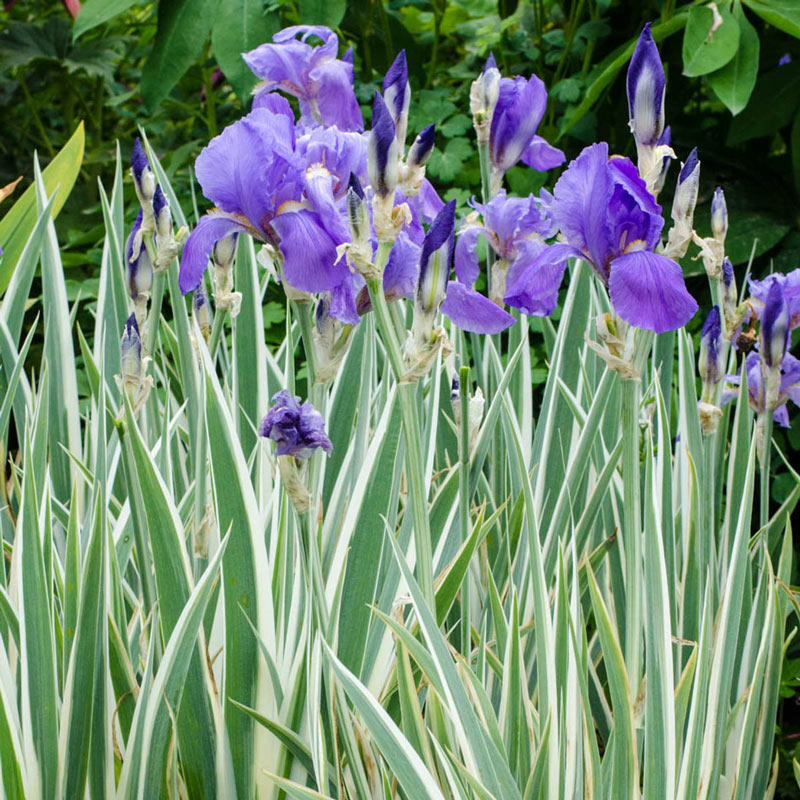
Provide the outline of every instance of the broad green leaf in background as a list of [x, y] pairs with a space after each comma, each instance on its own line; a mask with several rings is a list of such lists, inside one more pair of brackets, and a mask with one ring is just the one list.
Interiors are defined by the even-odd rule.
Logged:
[[304, 24], [326, 25], [332, 28], [338, 27], [344, 17], [347, 7], [347, 0], [299, 0], [298, 6], [299, 16]]
[[264, 0], [222, 0], [212, 30], [213, 53], [226, 78], [231, 84], [242, 102], [246, 105], [249, 98], [250, 91], [256, 83], [256, 77], [246, 65], [241, 54], [248, 51], [269, 40], [279, 27], [279, 20], [274, 13], [265, 13]]
[[[0, 222], [0, 246], [3, 250], [3, 258], [0, 264], [0, 294], [6, 289], [19, 258], [37, 221], [35, 188], [32, 183]], [[52, 209], [52, 218], [55, 219], [68, 197], [77, 178], [83, 159], [85, 138], [83, 122], [81, 122], [67, 143], [43, 171], [42, 175], [47, 198], [56, 193]]]
[[683, 54], [684, 74], [691, 77], [704, 75], [719, 69], [729, 62], [736, 54], [739, 43], [739, 25], [729, 9], [721, 5], [716, 7], [716, 14], [710, 6], [694, 6], [690, 9], [683, 41]]
[[750, 102], [745, 110], [731, 123], [726, 145], [736, 145], [757, 137], [770, 136], [790, 123], [800, 100], [800, 63], [794, 63], [778, 66], [759, 76]]
[[77, 39], [84, 33], [117, 16], [133, 5], [143, 0], [87, 0], [81, 6], [80, 11], [73, 26], [73, 39]]
[[785, 32], [800, 39], [800, 6], [796, 0], [742, 0], [746, 5], [768, 23]]
[[708, 75], [709, 82], [716, 95], [735, 116], [745, 108], [755, 86], [758, 70], [760, 45], [758, 34], [746, 17], [742, 8], [737, 5], [735, 15], [739, 28], [739, 46], [733, 59], [722, 68]]
[[[584, 93], [583, 100], [573, 112], [564, 121], [559, 130], [557, 139], [561, 139], [592, 107], [596, 103], [602, 92], [616, 77], [620, 71], [628, 65], [636, 44], [636, 39], [617, 49], [592, 70], [587, 81], [587, 88]], [[652, 36], [657, 43], [680, 30], [687, 24], [687, 12], [679, 12], [665, 22], [655, 25], [651, 29]]]
[[215, 0], [160, 0], [158, 7], [158, 24], [155, 44], [142, 70], [141, 93], [147, 107], [153, 111], [201, 54], [215, 16], [220, 10]]

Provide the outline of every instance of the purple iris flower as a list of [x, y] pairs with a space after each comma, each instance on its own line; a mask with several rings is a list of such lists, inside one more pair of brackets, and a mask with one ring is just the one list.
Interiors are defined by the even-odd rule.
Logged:
[[800, 326], [800, 267], [786, 274], [774, 273], [761, 280], [750, 279], [750, 293], [755, 305], [761, 310], [766, 302], [768, 294], [773, 283], [780, 284], [788, 309], [790, 330]]
[[[781, 375], [780, 386], [777, 400], [779, 405], [774, 409], [773, 417], [774, 421], [783, 427], [790, 427], [788, 411], [786, 403], [789, 399], [796, 405], [800, 406], [800, 360], [786, 352], [781, 363]], [[746, 366], [749, 402], [755, 413], [763, 413], [765, 408], [765, 401], [762, 370], [759, 353], [751, 350], [746, 359]], [[722, 399], [723, 405], [737, 396], [740, 379], [739, 375], [726, 375], [726, 382], [732, 386], [723, 390]]]
[[[562, 235], [573, 252], [589, 262], [600, 279], [608, 288], [611, 301], [619, 316], [632, 325], [659, 333], [681, 327], [696, 313], [698, 306], [686, 289], [681, 268], [675, 261], [653, 252], [660, 239], [664, 222], [658, 205], [629, 159], [616, 157], [609, 160], [607, 143], [599, 143], [587, 147], [559, 179], [554, 190], [553, 213]], [[564, 252], [555, 253], [560, 260]]]
[[462, 229], [456, 246], [455, 267], [459, 282], [472, 287], [480, 272], [477, 251], [478, 238], [483, 235], [498, 259], [493, 268], [491, 298], [497, 304], [506, 304], [519, 309], [528, 315], [550, 315], [557, 302], [559, 288], [568, 258], [575, 255], [570, 248], [559, 245], [547, 247], [545, 240], [554, 236], [557, 230], [551, 215], [542, 201], [532, 195], [526, 198], [510, 197], [502, 189], [487, 205], [474, 204], [483, 221], [470, 221]]
[[423, 166], [427, 161], [434, 148], [435, 138], [435, 125], [431, 124], [422, 130], [416, 138], [409, 151], [407, 162], [409, 167], [414, 168]]
[[489, 154], [495, 178], [495, 190], [499, 189], [503, 174], [521, 160], [538, 171], [545, 171], [561, 165], [565, 159], [564, 153], [535, 134], [546, 108], [547, 94], [544, 84], [535, 74], [527, 80], [521, 76], [500, 79], [498, 99], [492, 117], [489, 140]]
[[316, 449], [320, 448], [329, 455], [332, 450], [332, 445], [325, 431], [324, 420], [320, 413], [307, 401], [301, 405], [298, 398], [292, 396], [287, 390], [281, 390], [272, 397], [273, 405], [262, 420], [259, 429], [259, 435], [274, 440], [277, 445], [276, 454], [280, 456], [288, 455], [301, 460], [308, 459]]
[[376, 92], [374, 97], [372, 127], [369, 138], [368, 155], [368, 167], [370, 183], [374, 191], [381, 197], [387, 197], [395, 190], [398, 180], [398, 147], [396, 137], [396, 127], [391, 113], [381, 95]]
[[[304, 120], [315, 124], [334, 125], [345, 131], [363, 131], [363, 120], [353, 89], [353, 65], [351, 61], [338, 59], [338, 38], [334, 32], [323, 26], [292, 26], [274, 34], [272, 43], [267, 43], [242, 55], [249, 68], [262, 80], [258, 87], [260, 91], [254, 105], [267, 93], [280, 90], [298, 99]], [[323, 42], [315, 47], [306, 41], [313, 35]]]
[[214, 243], [230, 234], [241, 232], [281, 249], [285, 279], [296, 289], [311, 292], [331, 290], [344, 280], [350, 272], [343, 260], [337, 263], [336, 247], [348, 238], [343, 202], [340, 209], [336, 202], [344, 197], [350, 172], [364, 170], [364, 145], [360, 135], [340, 131], [335, 128], [314, 130], [297, 140], [291, 118], [260, 107], [227, 128], [202, 151], [196, 162], [196, 174], [204, 193], [218, 207], [201, 219], [187, 241], [182, 254], [179, 283], [184, 293], [195, 288], [200, 281]]

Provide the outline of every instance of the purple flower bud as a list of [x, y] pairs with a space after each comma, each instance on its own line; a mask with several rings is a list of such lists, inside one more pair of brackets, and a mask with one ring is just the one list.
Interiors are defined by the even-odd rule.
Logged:
[[335, 333], [334, 326], [334, 321], [330, 314], [331, 304], [331, 294], [323, 291], [320, 295], [315, 311], [315, 326], [318, 333], [321, 338], [326, 341], [332, 341]]
[[648, 145], [657, 144], [664, 128], [665, 117], [664, 112], [665, 75], [657, 47], [653, 39], [649, 22], [642, 31], [632, 57], [627, 75], [627, 89], [631, 130], [639, 144]]
[[699, 186], [700, 164], [697, 155], [697, 149], [694, 148], [680, 170], [672, 208], [672, 217], [676, 222], [681, 221], [686, 225], [687, 233], [690, 237]]
[[299, 398], [291, 396], [287, 390], [281, 390], [272, 397], [273, 405], [263, 419], [259, 428], [259, 435], [272, 440], [277, 444], [276, 454], [280, 456], [289, 455], [297, 459], [308, 459], [316, 449], [320, 448], [328, 454], [332, 451], [332, 445], [325, 432], [323, 416], [307, 401], [300, 406]]
[[149, 295], [153, 280], [153, 266], [149, 255], [143, 242], [141, 229], [144, 212], [140, 209], [126, 244], [126, 260], [129, 295], [135, 301], [144, 295]]
[[501, 76], [492, 53], [490, 53], [481, 75], [472, 83], [470, 94], [470, 108], [479, 138], [479, 143], [485, 144], [499, 97]]
[[124, 327], [120, 345], [121, 365], [121, 373], [124, 379], [136, 379], [141, 377], [142, 365], [142, 343], [135, 315], [133, 312], [127, 320]]
[[460, 399], [460, 384], [458, 376], [454, 374], [451, 385], [451, 390], [450, 397], [451, 403], [454, 407], [459, 403]]
[[408, 158], [408, 166], [412, 168], [417, 168], [423, 166], [427, 161], [434, 147], [435, 135], [435, 125], [431, 124], [421, 131], [410, 148]]
[[[671, 160], [670, 156], [664, 156], [662, 160], [661, 170], [653, 188], [653, 193], [657, 196], [663, 188], [666, 178]], [[658, 145], [664, 145], [669, 146], [671, 143], [671, 127], [667, 125], [658, 141]]]
[[724, 244], [728, 228], [728, 219], [727, 208], [724, 194], [721, 188], [717, 186], [712, 200], [711, 211], [711, 220], [712, 234], [715, 239], [722, 244]]
[[792, 59], [789, 53], [785, 53], [778, 61], [778, 66], [784, 66], [792, 63]]
[[203, 280], [202, 280], [194, 290], [192, 300], [193, 312], [199, 328], [204, 337], [207, 338], [211, 331], [212, 317], [211, 309]]
[[236, 252], [238, 233], [233, 233], [218, 240], [214, 245], [212, 251], [212, 255], [215, 266], [219, 269], [223, 270], [227, 270], [232, 268]]
[[405, 145], [411, 92], [408, 80], [408, 71], [405, 50], [401, 50], [387, 72], [383, 82], [383, 97], [395, 124], [398, 147], [402, 150]]
[[376, 92], [374, 100], [372, 127], [369, 138], [368, 151], [368, 172], [372, 188], [378, 196], [385, 198], [392, 194], [397, 186], [398, 178], [398, 147], [395, 135], [395, 124], [383, 98]]
[[529, 79], [519, 76], [512, 79], [504, 78], [500, 80], [497, 101], [491, 119], [489, 146], [490, 157], [493, 168], [501, 174], [507, 171], [520, 160], [533, 139], [546, 107], [547, 93], [543, 82], [533, 74]]
[[789, 338], [789, 312], [783, 288], [777, 280], [773, 280], [767, 295], [761, 320], [759, 349], [763, 363], [768, 367], [779, 367], [787, 350]]
[[490, 51], [489, 55], [485, 64], [483, 72], [485, 74], [488, 70], [493, 69], [498, 69], [496, 61], [492, 51]]
[[732, 263], [728, 257], [724, 257], [722, 265], [722, 269], [723, 285], [726, 290], [730, 289], [733, 286], [735, 290], [734, 275], [734, 271]]
[[724, 365], [722, 359], [722, 334], [721, 319], [719, 307], [714, 305], [709, 313], [702, 328], [698, 366], [700, 375], [704, 385], [712, 391], [719, 383], [723, 375]]
[[134, 142], [131, 160], [131, 170], [137, 196], [141, 205], [147, 205], [153, 202], [156, 189], [154, 174], [151, 169], [148, 158], [138, 136]]
[[426, 313], [436, 312], [445, 297], [453, 259], [455, 219], [455, 200], [451, 200], [442, 209], [432, 223], [423, 243], [420, 258], [420, 272], [417, 293], [417, 305]]
[[159, 183], [156, 187], [153, 199], [153, 208], [157, 232], [160, 237], [169, 237], [172, 233], [172, 224], [171, 211], [167, 200]]

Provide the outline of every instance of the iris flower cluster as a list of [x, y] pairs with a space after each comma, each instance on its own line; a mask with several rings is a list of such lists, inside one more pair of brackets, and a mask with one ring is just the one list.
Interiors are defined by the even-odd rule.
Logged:
[[[728, 212], [720, 189], [712, 207], [712, 236], [702, 240], [692, 228], [701, 167], [695, 150], [680, 167], [667, 236], [658, 197], [674, 155], [664, 114], [665, 74], [648, 24], [636, 47], [627, 76], [630, 127], [636, 144], [637, 162], [612, 154], [604, 141], [587, 147], [565, 168], [552, 191], [526, 197], [511, 197], [503, 187], [505, 173], [520, 162], [543, 172], [563, 165], [564, 154], [536, 133], [548, 102], [544, 83], [536, 76], [503, 77], [491, 55], [471, 88], [470, 103], [482, 167], [484, 195], [459, 222], [454, 200], [445, 204], [425, 175], [425, 166], [434, 146], [434, 125], [425, 127], [407, 148], [411, 91], [405, 54], [400, 52], [374, 98], [370, 131], [366, 131], [354, 90], [352, 52], [340, 56], [337, 35], [322, 26], [293, 26], [242, 57], [259, 79], [252, 110], [213, 139], [196, 160], [196, 175], [205, 196], [215, 205], [199, 222], [183, 247], [178, 284], [183, 292], [195, 292], [194, 311], [210, 327], [210, 310], [202, 278], [213, 264], [216, 307], [234, 312], [238, 301], [231, 282], [237, 237], [244, 233], [262, 244], [258, 258], [282, 283], [290, 300], [316, 304], [314, 339], [319, 383], [333, 379], [356, 326], [372, 308], [376, 281], [388, 302], [406, 298], [413, 303], [413, 319], [404, 351], [408, 371], [403, 380], [417, 380], [429, 371], [437, 353], [451, 350], [445, 329], [436, 325], [440, 311], [459, 329], [478, 334], [496, 334], [514, 324], [519, 315], [551, 315], [569, 262], [577, 258], [589, 264], [607, 297], [609, 312], [596, 320], [597, 341], [586, 340], [624, 378], [636, 377], [631, 358], [636, 328], [661, 333], [683, 327], [698, 311], [677, 262], [694, 242], [720, 299], [704, 329], [701, 367], [704, 383], [703, 404], [717, 409], [727, 347], [712, 344], [722, 337], [729, 342], [741, 322], [732, 265], [723, 257]], [[144, 210], [129, 243], [129, 264], [145, 252], [136, 244], [157, 228], [154, 185], [145, 167], [134, 162], [134, 175]], [[763, 394], [768, 405], [790, 395], [788, 385], [771, 377]], [[149, 292], [147, 277], [136, 272], [130, 281], [132, 296]], [[751, 310], [757, 307], [761, 290], [754, 282]], [[486, 242], [485, 270], [479, 254]]]

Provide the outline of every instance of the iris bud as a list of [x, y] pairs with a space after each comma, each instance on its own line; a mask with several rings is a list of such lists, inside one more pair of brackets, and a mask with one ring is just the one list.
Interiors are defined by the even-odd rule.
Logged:
[[717, 187], [712, 200], [711, 211], [711, 224], [713, 237], [722, 245], [724, 244], [728, 228], [728, 219], [727, 208], [723, 191], [720, 187]]
[[380, 197], [385, 199], [393, 195], [399, 178], [398, 159], [398, 149], [395, 125], [390, 112], [380, 94], [376, 93], [374, 98], [372, 129], [369, 136], [368, 153], [368, 170], [370, 182], [375, 193]]
[[697, 151], [695, 147], [683, 165], [680, 172], [673, 202], [671, 214], [674, 224], [669, 233], [668, 241], [664, 253], [668, 257], [675, 259], [683, 257], [687, 251], [693, 235], [693, 219], [699, 187], [700, 163], [697, 157]]
[[631, 130], [638, 144], [649, 145], [657, 145], [664, 129], [665, 116], [664, 112], [665, 74], [658, 50], [652, 36], [649, 22], [642, 31], [633, 54], [627, 75], [627, 90]]
[[408, 157], [408, 166], [412, 168], [417, 168], [422, 167], [426, 163], [434, 148], [435, 132], [435, 125], [433, 124], [424, 128], [416, 138], [410, 149]]
[[782, 286], [778, 281], [773, 280], [766, 298], [761, 322], [759, 347], [762, 361], [769, 368], [780, 368], [787, 349], [789, 337], [789, 316], [788, 307]]
[[156, 190], [155, 176], [150, 166], [148, 158], [138, 136], [134, 142], [131, 160], [131, 173], [134, 183], [135, 191], [144, 215], [144, 227], [148, 232], [154, 229], [153, 202]]
[[126, 256], [127, 278], [129, 295], [134, 305], [134, 312], [139, 326], [143, 326], [146, 316], [146, 308], [153, 282], [153, 266], [147, 249], [143, 244], [143, 236], [152, 235], [143, 230], [143, 211], [140, 210], [126, 244]]
[[204, 281], [201, 281], [193, 292], [192, 304], [194, 316], [204, 340], [207, 342], [211, 333], [212, 325], [212, 315], [209, 300], [205, 290]]
[[387, 72], [383, 82], [383, 98], [395, 124], [395, 135], [400, 153], [405, 146], [410, 100], [410, 86], [408, 80], [408, 71], [405, 50], [401, 50]]
[[455, 218], [455, 200], [451, 200], [441, 210], [431, 225], [423, 243], [420, 259], [420, 272], [416, 300], [416, 305], [427, 314], [435, 314], [444, 299], [453, 259]]
[[120, 346], [121, 370], [123, 381], [139, 383], [142, 376], [142, 344], [138, 325], [135, 314], [132, 313], [127, 320], [124, 327]]
[[483, 71], [479, 77], [472, 83], [470, 93], [470, 107], [479, 144], [484, 145], [488, 143], [491, 124], [495, 108], [498, 100], [501, 76], [496, 64], [494, 57], [490, 54]]
[[722, 378], [724, 367], [722, 360], [722, 336], [721, 317], [719, 307], [714, 305], [709, 313], [702, 328], [698, 366], [704, 389], [703, 394], [705, 399], [707, 387], [711, 392], [711, 396]]

